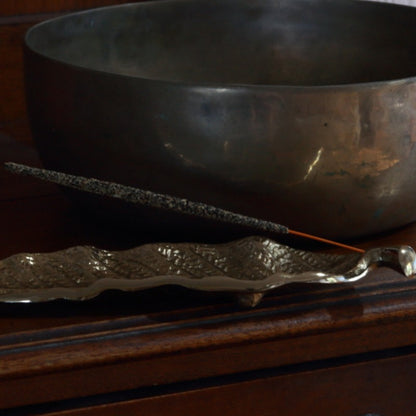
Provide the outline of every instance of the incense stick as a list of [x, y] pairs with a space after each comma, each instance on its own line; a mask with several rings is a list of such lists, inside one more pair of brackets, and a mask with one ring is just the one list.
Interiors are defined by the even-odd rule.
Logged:
[[244, 226], [260, 230], [268, 233], [291, 234], [318, 241], [323, 242], [357, 252], [364, 253], [364, 250], [330, 240], [292, 230], [283, 225], [232, 212], [221, 208], [199, 202], [190, 201], [186, 199], [168, 195], [153, 192], [134, 187], [123, 185], [116, 183], [49, 170], [36, 168], [11, 162], [5, 163], [6, 169], [14, 173], [27, 175], [75, 189], [96, 194], [119, 199], [131, 203], [154, 208], [159, 208], [183, 214], [195, 216], [201, 218], [215, 220], [220, 222]]

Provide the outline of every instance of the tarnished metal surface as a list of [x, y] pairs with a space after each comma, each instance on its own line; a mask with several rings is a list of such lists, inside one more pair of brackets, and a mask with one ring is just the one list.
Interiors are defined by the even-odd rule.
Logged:
[[250, 237], [245, 239], [221, 245], [193, 244], [150, 244], [124, 251], [109, 251], [91, 247], [76, 247], [53, 253], [31, 254], [18, 254], [0, 261], [0, 302], [38, 302], [62, 298], [76, 300], [91, 298], [108, 289], [139, 290], [165, 285], [177, 285], [196, 290], [219, 292], [231, 292], [241, 296], [240, 301], [251, 307], [261, 300], [263, 294], [284, 284], [298, 282], [339, 283], [355, 281], [365, 276], [369, 270], [379, 264], [386, 264], [400, 269], [407, 277], [413, 277], [416, 271], [416, 257], [412, 248], [406, 247], [372, 249], [363, 254], [334, 255], [297, 250], [262, 237]]
[[35, 139], [46, 167], [71, 173], [103, 179], [203, 202], [328, 237], [343, 238], [371, 234], [416, 220], [416, 79], [416, 56], [414, 42], [416, 35], [416, 10], [400, 6], [350, 1], [300, 0], [173, 0], [120, 6], [75, 14], [44, 23], [32, 29], [26, 37], [26, 74], [29, 110]]

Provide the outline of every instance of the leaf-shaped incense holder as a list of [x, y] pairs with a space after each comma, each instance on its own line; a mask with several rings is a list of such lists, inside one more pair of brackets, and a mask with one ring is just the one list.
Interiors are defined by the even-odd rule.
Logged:
[[109, 251], [87, 246], [79, 246], [52, 253], [36, 254], [18, 254], [0, 261], [0, 302], [37, 302], [58, 299], [82, 300], [94, 297], [107, 289], [140, 290], [166, 285], [179, 285], [190, 289], [219, 292], [233, 292], [238, 294], [240, 302], [247, 306], [255, 306], [265, 293], [287, 283], [300, 282], [338, 283], [358, 280], [366, 275], [370, 269], [381, 263], [400, 268], [407, 277], [413, 276], [416, 271], [416, 256], [413, 249], [405, 246], [393, 248], [374, 248], [363, 254], [351, 254], [339, 255], [318, 253], [298, 250], [261, 237], [250, 237], [230, 243], [214, 245], [185, 243], [175, 244], [150, 244], [123, 251]]

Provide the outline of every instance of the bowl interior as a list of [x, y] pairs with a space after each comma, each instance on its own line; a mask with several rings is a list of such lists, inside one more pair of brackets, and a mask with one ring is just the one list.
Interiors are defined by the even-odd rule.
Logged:
[[416, 8], [356, 1], [294, 0], [175, 0], [150, 2], [103, 8], [74, 14], [43, 23], [31, 29], [26, 36], [26, 46], [50, 58], [79, 67], [143, 78], [180, 82], [230, 84], [285, 85], [328, 85], [382, 81], [416, 76]]

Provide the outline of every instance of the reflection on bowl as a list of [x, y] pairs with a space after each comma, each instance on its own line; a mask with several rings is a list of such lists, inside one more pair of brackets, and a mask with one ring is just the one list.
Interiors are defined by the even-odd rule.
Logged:
[[[39, 24], [27, 32], [25, 54], [28, 107], [35, 140], [45, 167], [118, 182], [207, 203], [332, 238], [350, 238], [389, 229], [416, 220], [416, 81], [416, 52], [416, 9], [401, 6], [351, 1], [294, 0], [170, 0], [115, 6], [72, 14]], [[114, 209], [93, 198], [91, 203], [116, 215]], [[152, 213], [154, 223], [161, 220], [160, 213]], [[188, 220], [168, 217], [172, 222]], [[149, 213], [141, 212], [148, 223]]]

